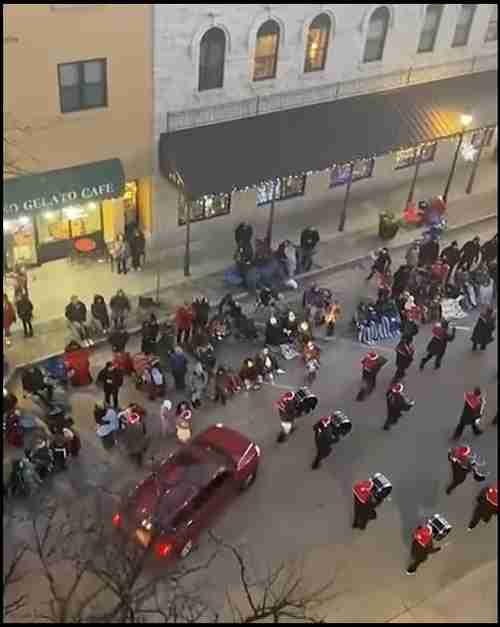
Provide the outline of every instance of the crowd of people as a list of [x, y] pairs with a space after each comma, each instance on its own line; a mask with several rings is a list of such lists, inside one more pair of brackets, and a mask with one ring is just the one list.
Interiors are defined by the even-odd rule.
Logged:
[[419, 323], [437, 322], [446, 317], [457, 317], [479, 307], [485, 309], [492, 306], [497, 293], [497, 260], [498, 244], [496, 235], [481, 246], [480, 237], [475, 237], [468, 241], [460, 248], [456, 240], [441, 250], [439, 240], [431, 237], [423, 241], [412, 244], [405, 255], [405, 262], [393, 273], [391, 256], [386, 247], [376, 252], [368, 282], [376, 275], [378, 283], [378, 294], [376, 300], [366, 299], [360, 302], [353, 319], [359, 341], [368, 344], [413, 333]]

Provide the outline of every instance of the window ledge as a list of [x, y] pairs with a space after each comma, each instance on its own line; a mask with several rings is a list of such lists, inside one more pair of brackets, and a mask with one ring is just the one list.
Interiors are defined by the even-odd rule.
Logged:
[[260, 93], [264, 92], [268, 90], [273, 90], [277, 87], [278, 83], [277, 77], [272, 79], [267, 79], [256, 81], [251, 80], [250, 85], [250, 89], [256, 93]]
[[65, 120], [69, 115], [74, 119], [82, 118], [87, 117], [91, 114], [100, 112], [101, 113], [106, 112], [110, 112], [110, 108], [108, 104], [103, 106], [90, 108], [91, 109], [82, 109], [75, 111], [71, 112], [59, 112], [59, 116], [64, 117]]
[[227, 97], [226, 89], [224, 87], [220, 88], [212, 89], [200, 91], [197, 89], [193, 89], [193, 98], [198, 102], [202, 104], [210, 104], [211, 101], [218, 101], [221, 97], [223, 98]]
[[384, 60], [378, 61], [367, 61], [369, 62], [360, 61], [358, 64], [358, 70], [364, 72], [368, 72], [373, 70], [377, 72], [383, 69], [384, 65]]
[[307, 72], [303, 72], [298, 75], [302, 80], [307, 82], [316, 80], [321, 81], [327, 79], [327, 73], [325, 69], [321, 70]]

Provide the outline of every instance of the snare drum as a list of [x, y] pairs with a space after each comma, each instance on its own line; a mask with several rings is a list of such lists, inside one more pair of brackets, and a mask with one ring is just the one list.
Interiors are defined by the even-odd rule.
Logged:
[[312, 412], [316, 407], [318, 403], [317, 397], [307, 388], [300, 388], [296, 393], [296, 400], [299, 414], [308, 414]]
[[432, 527], [433, 539], [437, 541], [440, 541], [446, 538], [452, 529], [452, 527], [449, 523], [441, 514], [436, 514], [429, 519], [429, 523]]
[[352, 429], [352, 423], [345, 413], [341, 411], [335, 411], [332, 416], [333, 429], [337, 432], [339, 436], [344, 437], [350, 433]]
[[374, 494], [377, 500], [382, 500], [386, 498], [391, 494], [393, 485], [391, 483], [387, 478], [387, 477], [380, 473], [377, 473], [372, 477]]

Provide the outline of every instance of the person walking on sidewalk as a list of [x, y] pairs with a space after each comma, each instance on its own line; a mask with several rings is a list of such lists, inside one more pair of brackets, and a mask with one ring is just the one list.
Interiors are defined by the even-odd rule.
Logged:
[[312, 269], [314, 254], [320, 241], [320, 236], [318, 230], [314, 227], [309, 226], [302, 231], [300, 242], [300, 268], [299, 272], [303, 273], [308, 272]]
[[477, 386], [472, 393], [465, 393], [464, 398], [464, 408], [459, 422], [452, 437], [455, 441], [461, 437], [466, 426], [470, 426], [476, 436], [482, 434], [483, 432], [479, 427], [481, 417], [484, 411], [485, 401], [482, 396], [481, 389]]
[[119, 392], [121, 387], [123, 386], [124, 380], [123, 374], [120, 369], [115, 367], [112, 362], [107, 362], [105, 366], [98, 375], [97, 382], [102, 385], [104, 393], [106, 406], [111, 404], [111, 399], [113, 399], [113, 405], [116, 410], [119, 406]]
[[130, 414], [123, 436], [123, 441], [127, 452], [129, 456], [136, 464], [140, 469], [142, 466], [144, 454], [148, 447], [147, 431], [144, 419], [137, 414]]
[[176, 388], [179, 392], [185, 390], [186, 386], [186, 377], [188, 362], [185, 354], [179, 345], [175, 349], [173, 354], [169, 358], [172, 374], [174, 378]]
[[71, 297], [70, 303], [66, 306], [65, 314], [70, 330], [77, 340], [81, 342], [83, 346], [88, 347], [93, 345], [94, 343], [90, 338], [89, 331], [86, 324], [87, 316], [87, 306], [80, 300], [78, 296], [75, 295]]
[[481, 521], [487, 524], [493, 516], [497, 516], [498, 510], [498, 482], [482, 489], [478, 497], [475, 509], [467, 530], [472, 531], [478, 524]]
[[222, 405], [226, 405], [227, 399], [226, 385], [227, 377], [227, 371], [225, 367], [219, 366], [216, 371], [215, 376], [215, 389], [214, 402], [220, 401]]
[[455, 338], [456, 334], [456, 328], [454, 327], [450, 328], [449, 322], [447, 320], [443, 320], [440, 324], [436, 324], [433, 329], [433, 336], [427, 345], [426, 354], [421, 360], [419, 368], [422, 371], [428, 361], [435, 358], [435, 368], [436, 370], [440, 368], [447, 348], [448, 343], [452, 342]]
[[329, 456], [332, 450], [333, 444], [337, 443], [340, 439], [339, 435], [333, 428], [331, 416], [325, 416], [318, 421], [313, 427], [316, 449], [316, 456], [312, 464], [312, 470], [315, 470], [319, 468], [323, 460]]
[[370, 478], [369, 480], [360, 481], [353, 486], [354, 506], [354, 516], [352, 528], [355, 529], [365, 530], [369, 521], [377, 518], [376, 508], [379, 503], [375, 498], [373, 491], [374, 486], [373, 482]]
[[405, 255], [406, 264], [413, 269], [417, 268], [418, 264], [419, 256], [419, 251], [420, 247], [418, 242], [413, 242], [408, 249]]
[[141, 261], [143, 261], [145, 254], [145, 249], [146, 243], [144, 235], [137, 226], [133, 231], [130, 238], [129, 242], [132, 262], [132, 269], [138, 271], [142, 271]]
[[192, 330], [194, 317], [193, 310], [188, 301], [185, 301], [183, 306], [178, 308], [176, 314], [177, 338], [177, 342], [179, 345], [188, 343]]
[[17, 321], [16, 314], [14, 308], [7, 295], [4, 292], [3, 315], [3, 323], [5, 343], [9, 347], [11, 344], [11, 326]]
[[175, 433], [176, 429], [176, 419], [175, 412], [173, 412], [173, 405], [170, 400], [166, 399], [162, 404], [160, 412], [160, 419], [161, 433], [163, 437]]
[[17, 315], [22, 322], [24, 332], [24, 336], [26, 339], [34, 336], [32, 323], [34, 307], [28, 296], [28, 295], [25, 291], [16, 302]]
[[128, 271], [127, 263], [130, 256], [130, 247], [128, 243], [123, 234], [119, 234], [115, 243], [113, 247], [113, 255], [117, 265], [117, 273], [126, 275]]
[[489, 266], [492, 262], [496, 260], [498, 256], [498, 233], [493, 238], [489, 240], [482, 246], [481, 251], [481, 258], [482, 262]]
[[406, 575], [414, 575], [420, 565], [426, 561], [430, 555], [440, 551], [442, 547], [435, 547], [433, 541], [432, 525], [428, 524], [418, 526], [413, 533], [411, 552], [412, 560], [406, 571]]
[[478, 344], [482, 351], [486, 350], [487, 345], [493, 341], [493, 335], [495, 328], [495, 322], [494, 311], [491, 306], [487, 306], [483, 312], [480, 315], [474, 327], [471, 339], [472, 343], [472, 350], [476, 352]]
[[476, 236], [471, 240], [467, 241], [462, 248], [460, 252], [460, 266], [464, 268], [465, 270], [470, 271], [472, 266], [479, 262], [481, 252], [480, 237]]
[[111, 318], [116, 329], [124, 329], [126, 324], [126, 320], [131, 310], [131, 306], [129, 298], [125, 294], [123, 290], [119, 289], [114, 297], [112, 297], [110, 303], [111, 312], [112, 312]]

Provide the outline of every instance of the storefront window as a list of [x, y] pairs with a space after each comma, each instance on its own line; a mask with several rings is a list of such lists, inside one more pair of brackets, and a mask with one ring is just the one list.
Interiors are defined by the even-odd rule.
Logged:
[[[354, 164], [352, 176], [352, 182], [353, 182], [372, 177], [375, 163], [375, 158], [365, 159], [356, 161]], [[331, 171], [330, 187], [336, 187], [346, 185], [349, 180], [351, 168], [351, 164], [347, 163], [348, 164], [336, 165], [334, 166]]]
[[125, 193], [123, 199], [124, 204], [125, 222], [126, 225], [138, 223], [138, 184], [135, 180], [131, 182], [127, 182], [125, 186]]
[[[196, 222], [201, 221], [229, 214], [231, 207], [231, 194], [226, 194], [221, 196], [205, 196], [192, 203], [191, 208], [191, 215], [190, 222]], [[179, 207], [179, 226], [186, 225], [186, 203], [182, 197]]]
[[494, 136], [495, 130], [494, 126], [493, 128], [488, 128], [481, 131], [477, 131], [473, 133], [470, 142], [473, 147], [477, 149], [480, 148], [484, 132], [486, 135], [484, 141], [484, 146], [486, 147], [491, 145]]
[[289, 199], [298, 196], [303, 196], [305, 192], [306, 178], [308, 178], [304, 175], [302, 176], [293, 176], [281, 178], [275, 182], [269, 181], [260, 186], [257, 190], [257, 205], [260, 206], [270, 203], [273, 197], [273, 186], [274, 188], [274, 200], [277, 201]]
[[88, 203], [88, 204], [57, 210], [49, 211], [41, 214], [36, 218], [40, 245], [53, 243], [77, 238], [94, 234], [101, 231], [102, 227], [100, 203]]
[[36, 265], [37, 261], [36, 250], [36, 241], [33, 220], [28, 217], [21, 217], [21, 218], [9, 220], [4, 220], [3, 226], [4, 240], [4, 270], [12, 270], [16, 264], [31, 265]]
[[402, 150], [397, 153], [395, 169], [402, 169], [420, 163], [429, 162], [434, 160], [437, 145], [436, 141], [431, 143], [423, 144], [422, 145]]

